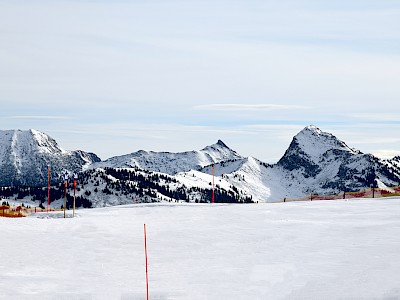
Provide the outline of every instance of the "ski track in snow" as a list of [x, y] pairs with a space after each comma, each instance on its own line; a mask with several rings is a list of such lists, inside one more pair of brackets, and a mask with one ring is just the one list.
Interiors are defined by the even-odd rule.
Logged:
[[150, 299], [370, 299], [400, 299], [400, 256], [400, 241], [398, 237], [400, 230], [400, 198], [388, 199], [369, 199], [245, 205], [162, 204], [133, 205], [83, 210], [78, 210], [76, 218], [61, 219], [59, 213], [53, 217], [42, 215], [19, 219], [0, 219], [0, 252], [2, 256], [0, 267], [0, 299], [145, 299], [145, 271], [143, 239], [143, 224], [147, 223]]

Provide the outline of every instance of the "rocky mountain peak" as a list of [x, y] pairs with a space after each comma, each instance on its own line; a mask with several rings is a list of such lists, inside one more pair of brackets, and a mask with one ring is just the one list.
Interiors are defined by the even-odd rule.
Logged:
[[295, 151], [296, 152], [305, 154], [310, 160], [314, 162], [318, 162], [322, 156], [328, 151], [344, 151], [349, 152], [355, 154], [359, 152], [352, 149], [347, 146], [346, 143], [340, 140], [335, 136], [330, 133], [325, 132], [321, 130], [315, 126], [311, 125], [306, 127], [295, 136], [288, 150], [291, 152]]
[[229, 148], [223, 141], [219, 139], [216, 144], [222, 147]]
[[221, 140], [220, 139], [214, 144], [210, 144], [212, 145], [207, 146], [200, 151], [206, 151], [212, 149], [219, 149], [223, 151], [230, 150], [228, 151], [236, 152], [229, 147]]
[[300, 170], [307, 177], [315, 177], [321, 170], [322, 162], [328, 158], [326, 157], [336, 157], [352, 155], [359, 153], [349, 148], [345, 143], [329, 133], [323, 131], [315, 126], [311, 125], [306, 127], [295, 136], [285, 153], [278, 163], [278, 165], [289, 171]]
[[301, 132], [310, 132], [311, 134], [318, 135], [324, 134], [324, 133], [321, 129], [314, 125], [308, 125], [310, 126], [306, 126]]
[[0, 185], [4, 186], [15, 185], [24, 185], [39, 186], [45, 184], [47, 179], [47, 167], [50, 166], [52, 170], [52, 178], [56, 178], [58, 175], [67, 170], [73, 172], [80, 172], [88, 165], [100, 160], [95, 154], [89, 153], [82, 151], [66, 151], [61, 148], [54, 139], [46, 134], [36, 130], [32, 129], [26, 131], [20, 130], [8, 130], [4, 131], [0, 130], [0, 165], [3, 176], [0, 176]]
[[68, 152], [61, 148], [55, 140], [46, 134], [42, 132], [32, 129], [31, 129], [27, 132], [29, 132], [33, 140], [36, 144], [37, 148], [38, 151], [43, 153], [56, 154], [66, 153]]

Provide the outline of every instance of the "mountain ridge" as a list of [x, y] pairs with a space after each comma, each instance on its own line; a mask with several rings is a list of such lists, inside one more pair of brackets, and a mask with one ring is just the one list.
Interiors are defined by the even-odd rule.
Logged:
[[201, 150], [180, 152], [175, 153], [171, 152], [158, 152], [141, 150], [128, 154], [120, 156], [115, 156], [103, 161], [94, 164], [89, 168], [101, 168], [105, 167], [120, 168], [125, 168], [136, 167], [155, 172], [165, 173], [170, 175], [174, 175], [180, 172], [189, 171], [193, 169], [197, 170], [207, 165], [229, 159], [242, 158], [238, 153], [230, 148], [219, 139], [217, 143], [207, 146]]
[[[374, 186], [385, 187], [400, 185], [400, 155], [388, 160], [383, 160], [350, 147], [331, 133], [325, 132], [311, 124], [295, 135], [281, 159], [276, 164], [267, 164], [253, 157], [244, 157], [229, 147], [221, 140], [200, 150], [180, 152], [158, 152], [141, 150], [102, 161], [94, 154], [81, 151], [67, 151], [62, 149], [55, 140], [39, 131], [31, 130], [27, 132], [16, 131], [0, 132], [0, 165], [4, 174], [0, 178], [0, 185], [5, 183], [4, 177], [11, 176], [23, 178], [25, 173], [29, 179], [25, 183], [34, 182], [38, 177], [44, 183], [48, 164], [55, 164], [56, 174], [66, 171], [91, 174], [91, 181], [86, 183], [86, 191], [94, 205], [113, 205], [117, 203], [127, 203], [131, 197], [127, 191], [136, 191], [134, 197], [156, 201], [163, 199], [172, 199], [170, 195], [180, 195], [179, 200], [187, 196], [189, 201], [206, 201], [205, 193], [210, 193], [212, 182], [212, 165], [214, 165], [215, 181], [223, 197], [229, 201], [239, 201], [243, 199], [261, 202], [273, 202], [288, 198], [299, 198], [311, 193], [316, 194], [333, 194], [364, 189]], [[146, 188], [142, 184], [139, 190], [131, 187], [135, 183], [117, 176], [123, 170], [134, 170], [137, 174], [135, 178], [149, 178], [146, 184], [153, 185], [150, 180], [156, 180], [154, 188]], [[42, 175], [22, 167], [29, 161], [37, 162], [30, 167], [41, 171]], [[108, 171], [115, 175], [114, 183], [107, 183], [103, 177]], [[97, 188], [91, 182], [103, 182], [102, 188]], [[7, 156], [9, 160], [4, 173], [3, 166]], [[120, 191], [121, 186], [125, 187], [124, 200]], [[19, 184], [23, 182], [14, 180], [11, 184]], [[114, 200], [113, 195], [122, 198]], [[118, 180], [122, 183], [115, 185]]]

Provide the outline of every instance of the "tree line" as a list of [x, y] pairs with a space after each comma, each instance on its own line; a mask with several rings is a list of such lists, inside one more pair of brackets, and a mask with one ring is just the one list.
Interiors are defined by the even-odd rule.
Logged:
[[[135, 196], [139, 202], [143, 202], [170, 201], [174, 200], [190, 202], [199, 202], [203, 203], [210, 202], [212, 191], [210, 181], [210, 188], [191, 187], [189, 188], [184, 185], [180, 185], [178, 181], [172, 176], [138, 169], [124, 169], [107, 168], [96, 170], [90, 170], [80, 173], [77, 179], [77, 187], [76, 206], [79, 207], [89, 208], [93, 206], [93, 202], [100, 194], [120, 197], [124, 196], [129, 197]], [[0, 187], [0, 196], [7, 198], [13, 198], [16, 200], [30, 197], [32, 201], [38, 201], [40, 206], [47, 205], [48, 193], [48, 187], [12, 186], [14, 187]], [[228, 191], [216, 185], [214, 193], [216, 203], [249, 203], [253, 202], [251, 197], [240, 194], [239, 190], [233, 186]], [[50, 191], [50, 202], [64, 198], [64, 182], [60, 180], [57, 185], [52, 185]], [[67, 208], [72, 207], [74, 198], [73, 192], [72, 179], [68, 183], [66, 198]]]

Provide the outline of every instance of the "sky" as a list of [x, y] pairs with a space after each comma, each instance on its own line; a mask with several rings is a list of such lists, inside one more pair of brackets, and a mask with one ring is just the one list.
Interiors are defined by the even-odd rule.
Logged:
[[400, 4], [398, 0], [340, 0], [334, 1], [298, 0], [74, 0], [0, 0], [0, 130], [33, 128], [48, 134], [64, 149], [94, 152], [103, 159], [140, 150], [167, 151], [176, 152], [201, 149], [220, 139], [243, 156], [252, 156], [269, 163], [277, 162], [289, 145], [294, 135], [310, 124], [335, 135], [352, 147], [387, 159], [400, 154]]

